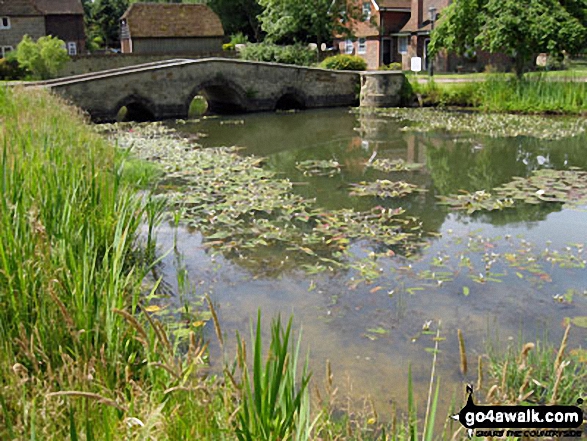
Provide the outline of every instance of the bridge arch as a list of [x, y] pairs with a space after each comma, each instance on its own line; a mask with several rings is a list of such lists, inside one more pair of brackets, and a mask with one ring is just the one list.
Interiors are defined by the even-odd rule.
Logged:
[[279, 94], [274, 106], [274, 110], [302, 110], [306, 108], [307, 104], [307, 98], [305, 94], [301, 91], [293, 87], [287, 87], [282, 89]]
[[247, 111], [247, 105], [246, 100], [247, 94], [244, 89], [234, 82], [222, 77], [216, 77], [214, 79], [203, 81], [191, 90], [185, 105], [187, 116], [190, 105], [195, 96], [200, 95], [204, 97], [208, 104], [208, 110], [213, 113], [224, 114], [241, 113]]
[[[130, 94], [118, 102], [115, 107], [114, 112], [115, 115], [124, 121], [135, 121], [139, 122], [152, 121], [156, 119], [156, 115], [154, 111], [155, 107], [154, 103], [148, 99], [136, 94]], [[122, 108], [126, 108], [126, 112], [121, 113]]]

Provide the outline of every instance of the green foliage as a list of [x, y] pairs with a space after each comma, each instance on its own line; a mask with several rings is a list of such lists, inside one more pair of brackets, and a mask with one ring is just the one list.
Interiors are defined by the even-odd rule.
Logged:
[[10, 52], [5, 58], [0, 58], [0, 80], [16, 80], [23, 79], [26, 74], [26, 69], [20, 66], [14, 52]]
[[127, 9], [131, 2], [128, 0], [96, 0], [92, 2], [86, 1], [84, 6], [86, 14], [85, 17], [89, 40], [97, 44], [101, 43], [106, 47], [118, 48], [120, 45], [120, 18]]
[[16, 55], [19, 65], [30, 71], [35, 79], [47, 79], [55, 76], [59, 70], [69, 59], [65, 45], [63, 41], [51, 36], [40, 37], [36, 43], [26, 34], [17, 46]]
[[394, 62], [387, 65], [381, 65], [378, 70], [389, 71], [401, 71], [402, 69], [402, 64], [398, 62]]
[[234, 50], [237, 44], [245, 44], [249, 42], [248, 37], [241, 32], [239, 32], [236, 34], [231, 35], [230, 42], [222, 45], [223, 50], [229, 51]]
[[304, 439], [300, 434], [309, 435], [311, 430], [309, 415], [309, 392], [308, 385], [311, 376], [307, 371], [307, 362], [304, 366], [299, 386], [296, 380], [300, 343], [299, 339], [295, 348], [292, 340], [290, 350], [291, 318], [284, 330], [279, 317], [273, 321], [271, 327], [271, 340], [268, 354], [264, 366], [262, 361], [263, 351], [261, 331], [261, 314], [259, 310], [255, 335], [251, 332], [251, 340], [254, 344], [253, 353], [253, 370], [251, 375], [248, 367], [244, 340], [238, 335], [238, 363], [242, 372], [242, 390], [241, 405], [237, 414], [236, 433], [239, 440], [265, 440]]
[[494, 53], [504, 53], [514, 57], [516, 71], [520, 76], [536, 54], [544, 52], [554, 55], [560, 55], [565, 51], [572, 54], [579, 52], [584, 46], [587, 35], [585, 23], [575, 16], [558, 0], [461, 0], [452, 3], [444, 12], [432, 36], [430, 50], [433, 55], [443, 48], [463, 54], [475, 47]]
[[209, 0], [208, 5], [220, 18], [224, 29], [225, 35], [232, 35], [241, 33], [253, 41], [259, 42], [263, 39], [263, 34], [258, 17], [261, 13], [262, 9], [257, 0]]
[[330, 41], [334, 34], [350, 35], [349, 29], [351, 18], [358, 18], [360, 13], [359, 9], [354, 3], [343, 0], [318, 0], [310, 2], [295, 0], [259, 0], [259, 4], [264, 8], [260, 18], [262, 28], [267, 34], [267, 38], [273, 41], [285, 41], [316, 42], [319, 48], [322, 42]]
[[587, 83], [578, 81], [552, 81], [542, 78], [521, 79], [496, 76], [488, 79], [480, 85], [478, 94], [480, 107], [488, 111], [531, 113], [550, 113], [557, 114], [574, 113], [579, 114], [587, 111]]
[[266, 43], [248, 44], [240, 50], [240, 57], [245, 60], [254, 61], [274, 62], [286, 64], [290, 64], [304, 66], [308, 66], [312, 64], [316, 61], [317, 55], [316, 51], [310, 49], [304, 45], [298, 44], [283, 46], [264, 42]]
[[320, 67], [327, 69], [340, 70], [346, 70], [361, 71], [367, 69], [367, 65], [366, 61], [362, 58], [354, 55], [340, 54], [325, 59], [321, 62]]

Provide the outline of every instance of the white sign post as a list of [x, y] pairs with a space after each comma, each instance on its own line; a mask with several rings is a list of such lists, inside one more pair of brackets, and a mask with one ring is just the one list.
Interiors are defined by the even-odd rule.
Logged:
[[411, 70], [416, 73], [421, 71], [422, 69], [422, 61], [421, 57], [412, 57], [411, 60]]

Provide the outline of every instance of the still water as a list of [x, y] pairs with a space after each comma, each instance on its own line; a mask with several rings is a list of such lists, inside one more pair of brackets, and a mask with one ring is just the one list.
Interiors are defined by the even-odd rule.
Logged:
[[[465, 214], [437, 204], [437, 196], [492, 188], [542, 168], [565, 169], [573, 166], [587, 171], [586, 135], [551, 142], [530, 137], [494, 138], [467, 133], [432, 132], [422, 133], [401, 130], [407, 123], [379, 116], [361, 116], [343, 109], [286, 114], [262, 114], [214, 118], [173, 126], [185, 134], [200, 133], [199, 142], [206, 147], [238, 145], [243, 148], [241, 154], [265, 157], [263, 166], [294, 182], [293, 191], [326, 210], [349, 208], [364, 212], [375, 206], [402, 208], [422, 222], [426, 242], [409, 258], [399, 252], [369, 260], [369, 256], [383, 251], [366, 242], [353, 243], [350, 250], [359, 263], [348, 270], [315, 274], [280, 263], [289, 256], [282, 250], [257, 256], [255, 264], [215, 253], [203, 246], [203, 237], [194, 228], [163, 226], [158, 236], [162, 250], [177, 248], [163, 259], [165, 277], [176, 291], [178, 270], [189, 276], [191, 296], [195, 299], [207, 292], [217, 305], [223, 330], [228, 338], [227, 353], [233, 354], [235, 330], [248, 337], [250, 324], [261, 308], [266, 329], [271, 316], [294, 316], [295, 329], [302, 329], [303, 347], [309, 351], [315, 384], [322, 383], [326, 360], [330, 360], [340, 398], [349, 396], [357, 401], [369, 396], [382, 418], [390, 414], [393, 402], [403, 409], [407, 401], [408, 365], [412, 367], [420, 409], [424, 409], [432, 359], [433, 337], [422, 329], [436, 330], [441, 322], [437, 371], [441, 386], [441, 405], [446, 415], [452, 396], [462, 397], [465, 382], [476, 382], [477, 358], [492, 346], [501, 348], [547, 337], [556, 344], [560, 341], [566, 319], [587, 316], [587, 272], [585, 268], [587, 232], [586, 206], [569, 208], [556, 204], [527, 205], [502, 211]], [[396, 200], [349, 196], [349, 184], [378, 179], [405, 180], [428, 191]], [[299, 162], [311, 159], [337, 160], [342, 172], [331, 177], [306, 176], [295, 167]], [[364, 166], [372, 158], [400, 159], [425, 166], [417, 171], [383, 173]], [[469, 361], [468, 373], [460, 373], [457, 329], [463, 330]], [[571, 331], [571, 347], [587, 347], [587, 329], [576, 326]], [[205, 327], [212, 341], [212, 360], [222, 360], [211, 322]], [[177, 301], [190, 302], [190, 293]]]

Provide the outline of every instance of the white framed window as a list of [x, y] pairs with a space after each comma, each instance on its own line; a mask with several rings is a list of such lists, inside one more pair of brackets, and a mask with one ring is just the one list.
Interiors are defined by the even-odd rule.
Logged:
[[354, 44], [352, 40], [348, 39], [345, 42], [345, 54], [352, 54], [354, 50]]
[[10, 24], [10, 18], [5, 16], [4, 17], [0, 17], [0, 29], [10, 29], [11, 25]]
[[366, 38], [359, 38], [358, 41], [358, 54], [365, 54], [366, 52]]
[[402, 54], [407, 54], [408, 50], [408, 37], [406, 36], [400, 36], [398, 39], [398, 52]]
[[365, 22], [366, 21], [370, 20], [371, 16], [371, 2], [363, 2], [362, 7], [362, 14], [364, 18]]
[[4, 58], [5, 58], [8, 53], [14, 50], [12, 46], [2, 46], [1, 49], [1, 57]]
[[77, 55], [77, 46], [76, 42], [68, 42], [67, 45], [67, 50], [69, 55], [72, 56]]

